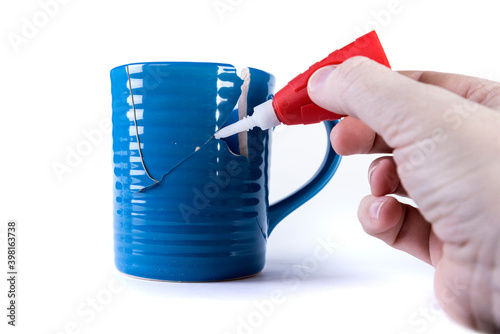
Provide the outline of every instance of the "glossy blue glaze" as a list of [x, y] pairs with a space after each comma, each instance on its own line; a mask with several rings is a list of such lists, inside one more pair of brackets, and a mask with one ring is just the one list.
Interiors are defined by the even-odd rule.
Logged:
[[[330, 149], [321, 169], [311, 182], [292, 196], [273, 206], [269, 206], [269, 172], [271, 131], [256, 128], [248, 132], [248, 157], [232, 154], [225, 141], [212, 139], [212, 135], [226, 122], [236, 105], [241, 92], [242, 81], [233, 66], [226, 64], [169, 62], [122, 65], [111, 71], [113, 119], [114, 209], [114, 238], [116, 267], [123, 273], [144, 278], [178, 281], [215, 281], [249, 276], [260, 272], [264, 266], [267, 237], [279, 221], [318, 192], [328, 181], [336, 170], [340, 158]], [[250, 115], [254, 107], [270, 98], [274, 88], [274, 76], [256, 69], [250, 69], [250, 83], [247, 102]]]

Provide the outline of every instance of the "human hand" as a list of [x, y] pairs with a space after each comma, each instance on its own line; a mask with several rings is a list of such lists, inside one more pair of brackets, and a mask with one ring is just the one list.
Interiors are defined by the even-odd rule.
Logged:
[[[331, 132], [332, 147], [341, 155], [372, 153], [392, 153], [374, 161], [369, 168], [369, 180], [372, 194], [361, 201], [358, 213], [361, 224], [367, 233], [434, 266], [436, 296], [444, 310], [460, 323], [475, 329], [492, 332], [500, 331], [500, 209], [498, 205], [500, 195], [500, 84], [485, 80], [458, 75], [432, 72], [395, 72], [364, 57], [354, 57], [337, 66], [327, 66], [315, 72], [309, 81], [308, 92], [311, 99], [321, 107], [346, 116]], [[389, 194], [406, 196], [414, 200], [418, 208], [401, 203]]]

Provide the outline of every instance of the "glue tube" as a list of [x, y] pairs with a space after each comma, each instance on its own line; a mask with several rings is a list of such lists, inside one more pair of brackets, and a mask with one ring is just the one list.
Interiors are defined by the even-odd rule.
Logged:
[[256, 126], [264, 130], [274, 127], [282, 123], [286, 125], [305, 124], [310, 124], [317, 123], [328, 120], [337, 120], [344, 116], [342, 116], [322, 108], [313, 103], [309, 97], [307, 91], [307, 84], [309, 79], [314, 72], [320, 68], [329, 65], [336, 65], [341, 63], [347, 59], [356, 56], [364, 56], [390, 68], [390, 65], [381, 44], [375, 31], [371, 31], [342, 48], [331, 53], [324, 59], [314, 64], [306, 71], [300, 74], [289, 82], [286, 86], [276, 93], [273, 99], [265, 102], [255, 107], [252, 115], [243, 118], [237, 122], [223, 128], [216, 132], [214, 136], [217, 139], [224, 138], [237, 133], [250, 130]]

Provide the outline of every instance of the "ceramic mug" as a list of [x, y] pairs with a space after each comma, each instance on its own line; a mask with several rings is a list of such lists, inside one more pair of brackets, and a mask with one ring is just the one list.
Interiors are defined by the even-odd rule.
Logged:
[[[264, 267], [267, 238], [281, 220], [320, 191], [332, 177], [341, 159], [329, 145], [323, 164], [313, 178], [298, 191], [275, 204], [269, 205], [270, 150], [272, 131], [255, 128], [247, 133], [224, 140], [215, 140], [212, 135], [228, 121], [236, 121], [243, 102], [248, 115], [252, 113], [253, 107], [272, 98], [275, 80], [271, 74], [257, 69], [248, 69], [246, 86], [232, 65], [217, 63], [156, 62], [124, 65], [111, 69], [114, 185], [114, 241], [115, 263], [119, 271], [132, 276], [151, 279], [174, 281], [219, 281], [251, 276], [260, 272]], [[335, 122], [325, 122], [327, 138]], [[240, 147], [245, 147], [245, 154], [240, 154]]]

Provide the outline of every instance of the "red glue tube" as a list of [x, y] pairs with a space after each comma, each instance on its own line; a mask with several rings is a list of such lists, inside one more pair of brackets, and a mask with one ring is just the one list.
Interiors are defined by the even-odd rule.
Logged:
[[307, 91], [307, 84], [309, 79], [314, 72], [320, 68], [329, 65], [337, 65], [350, 58], [356, 56], [364, 56], [390, 68], [390, 65], [381, 44], [375, 31], [371, 31], [342, 48], [331, 53], [325, 58], [309, 67], [310, 68], [293, 79], [283, 88], [277, 92], [272, 100], [269, 100], [260, 105], [255, 107], [253, 115], [243, 118], [237, 122], [221, 129], [214, 135], [216, 139], [224, 138], [243, 131], [247, 131], [257, 126], [264, 130], [278, 125], [282, 123], [287, 125], [319, 123], [323, 121], [340, 119], [342, 116], [322, 108], [313, 103], [309, 97]]

